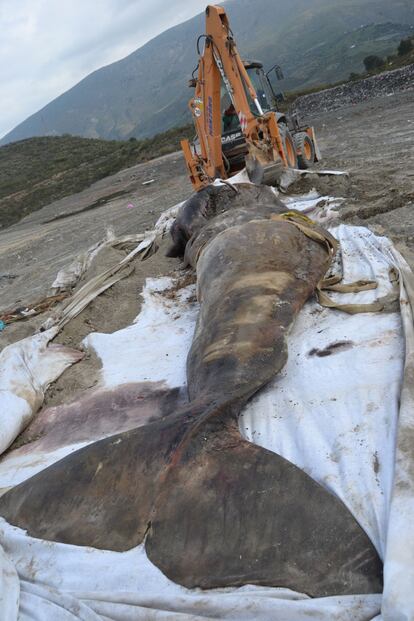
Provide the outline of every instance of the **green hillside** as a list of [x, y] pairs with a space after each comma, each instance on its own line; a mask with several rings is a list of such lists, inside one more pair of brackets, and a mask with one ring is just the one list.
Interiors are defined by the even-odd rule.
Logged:
[[80, 191], [102, 178], [133, 165], [178, 150], [180, 138], [193, 136], [193, 127], [179, 127], [147, 140], [109, 141], [68, 136], [31, 138], [6, 145], [0, 148], [0, 228], [8, 226], [16, 222], [26, 215], [53, 201]]

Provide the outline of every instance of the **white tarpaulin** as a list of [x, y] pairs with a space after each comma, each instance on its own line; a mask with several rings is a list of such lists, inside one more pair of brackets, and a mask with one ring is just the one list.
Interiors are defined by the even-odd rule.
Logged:
[[[385, 563], [385, 594], [312, 599], [285, 589], [247, 586], [239, 589], [189, 590], [170, 582], [148, 559], [142, 545], [122, 554], [31, 539], [21, 530], [2, 522], [0, 540], [7, 557], [0, 557], [0, 594], [7, 608], [7, 621], [82, 620], [104, 621], [229, 619], [295, 621], [314, 619], [343, 621], [360, 620], [408, 621], [414, 618], [413, 571], [414, 546], [413, 521], [413, 455], [406, 449], [412, 433], [413, 345], [411, 306], [406, 296], [413, 275], [387, 239], [377, 237], [364, 228], [341, 226], [332, 231], [341, 242], [345, 282], [375, 278], [379, 289], [351, 294], [330, 294], [341, 302], [366, 303], [378, 298], [390, 300], [395, 290], [395, 277], [389, 270], [395, 266], [404, 274], [407, 291], [401, 282], [402, 314], [390, 305], [384, 313], [352, 315], [322, 308], [314, 301], [307, 302], [289, 337], [289, 361], [281, 373], [247, 405], [240, 419], [240, 427], [246, 438], [288, 458], [342, 499], [367, 532]], [[172, 284], [168, 278], [147, 281], [141, 313], [134, 324], [111, 335], [92, 334], [84, 341], [102, 360], [100, 390], [133, 382], [162, 380], [168, 387], [181, 387], [185, 381], [185, 364], [198, 310], [192, 298], [194, 287], [183, 288], [174, 298], [163, 294]], [[75, 449], [69, 437], [64, 445], [47, 453], [40, 450], [33, 462], [12, 452], [0, 461], [0, 488], [10, 487]], [[397, 429], [398, 433], [396, 483], [393, 487]], [[407, 356], [406, 380], [402, 391], [405, 352]], [[18, 617], [17, 595], [20, 589], [20, 612]]]
[[58, 344], [47, 345], [56, 334], [58, 329], [52, 328], [44, 332], [22, 340], [4, 348], [0, 354], [0, 455], [5, 451], [15, 438], [26, 426], [43, 402], [44, 393], [50, 384], [54, 381], [72, 364], [82, 359], [83, 353]]

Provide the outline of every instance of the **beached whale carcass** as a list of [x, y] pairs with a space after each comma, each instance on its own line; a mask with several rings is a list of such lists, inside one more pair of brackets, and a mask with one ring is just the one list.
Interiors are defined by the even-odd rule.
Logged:
[[148, 556], [169, 578], [185, 586], [207, 588], [256, 584], [287, 587], [316, 596], [335, 594], [381, 592], [381, 563], [368, 537], [342, 502], [286, 459], [242, 439], [237, 424], [238, 413], [249, 398], [279, 372], [286, 362], [289, 329], [306, 300], [312, 295], [331, 263], [336, 242], [328, 232], [286, 209], [275, 197], [273, 205], [253, 202], [241, 206], [228, 199], [225, 211], [213, 213], [194, 228], [184, 250], [186, 259], [196, 270], [200, 310], [196, 329], [187, 361], [188, 404], [145, 426], [99, 441], [72, 454], [13, 489], [0, 499], [0, 513], [11, 523], [27, 529], [30, 535], [46, 539], [113, 550], [127, 550], [144, 541]]

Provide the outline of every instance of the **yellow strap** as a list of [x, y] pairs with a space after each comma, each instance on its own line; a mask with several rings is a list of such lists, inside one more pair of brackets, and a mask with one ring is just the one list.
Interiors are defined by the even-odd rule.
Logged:
[[[338, 310], [351, 314], [382, 311], [384, 307], [380, 302], [375, 302], [367, 304], [343, 304], [337, 303], [328, 296], [323, 290], [327, 290], [345, 293], [362, 291], [376, 289], [378, 284], [375, 281], [361, 280], [351, 283], [344, 284], [339, 282], [343, 279], [339, 276], [334, 276], [321, 280], [316, 289], [316, 295], [321, 306]], [[271, 220], [285, 220], [296, 226], [302, 232], [310, 238], [324, 245], [327, 249], [332, 262], [339, 247], [339, 243], [331, 234], [324, 230], [320, 230], [313, 228], [316, 223], [303, 214], [291, 211], [278, 215], [271, 216]]]
[[323, 280], [320, 287], [321, 289], [326, 290], [343, 293], [356, 293], [358, 292], [376, 289], [378, 285], [375, 281], [360, 280], [352, 283], [342, 284], [344, 283], [328, 284]]
[[325, 293], [318, 287], [316, 289], [316, 294], [319, 302], [321, 306], [338, 310], [340, 310], [349, 314], [353, 314], [369, 312], [378, 312], [383, 310], [384, 306], [380, 302], [376, 302], [365, 304], [340, 304], [335, 302]]
[[270, 217], [274, 220], [279, 219], [285, 220], [286, 219], [296, 221], [301, 221], [306, 224], [313, 225], [316, 223], [312, 219], [307, 216], [306, 215], [296, 211], [288, 211], [281, 214], [275, 214]]
[[313, 228], [316, 223], [305, 215], [292, 211], [291, 211], [280, 214], [271, 216], [271, 220], [280, 220], [289, 222], [295, 226], [308, 237], [324, 245], [327, 249], [332, 261], [336, 253], [339, 246], [338, 241], [327, 231], [321, 228], [320, 230]]

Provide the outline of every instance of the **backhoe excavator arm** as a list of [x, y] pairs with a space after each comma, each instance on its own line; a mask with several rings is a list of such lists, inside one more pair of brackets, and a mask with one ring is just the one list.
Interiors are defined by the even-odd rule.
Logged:
[[246, 163], [257, 162], [264, 166], [276, 161], [287, 164], [282, 141], [274, 114], [270, 113], [264, 114], [258, 100], [257, 95], [237, 49], [229, 24], [225, 10], [220, 6], [209, 5], [206, 9], [206, 34], [198, 39], [204, 38], [204, 49], [199, 59], [198, 74], [195, 84], [195, 97], [189, 102], [200, 144], [198, 153], [192, 151], [188, 141], [181, 142], [193, 185], [197, 190], [218, 177], [226, 178], [226, 167], [223, 158], [221, 138], [221, 108], [220, 104], [221, 84], [223, 82], [239, 119], [241, 130], [244, 135], [249, 153]]

